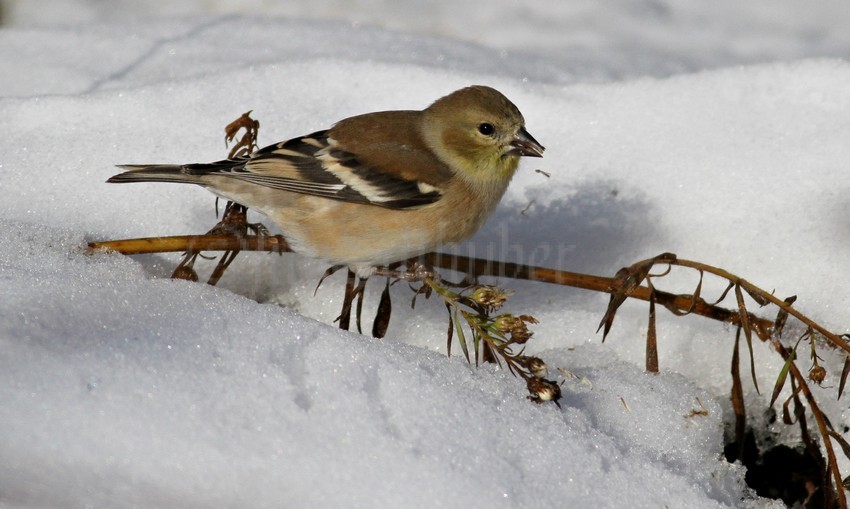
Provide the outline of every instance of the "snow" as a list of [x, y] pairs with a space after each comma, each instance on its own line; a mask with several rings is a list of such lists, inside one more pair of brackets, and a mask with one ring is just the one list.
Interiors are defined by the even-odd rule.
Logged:
[[[666, 251], [728, 269], [782, 296], [797, 294], [799, 307], [835, 332], [844, 333], [850, 307], [846, 258], [850, 242], [850, 145], [850, 106], [847, 13], [836, 1], [767, 10], [730, 1], [704, 6], [675, 2], [573, 2], [559, 6], [506, 2], [440, 4], [315, 1], [305, 8], [255, 2], [239, 13], [264, 12], [285, 17], [233, 16], [230, 2], [117, 2], [108, 8], [93, 0], [8, 3], [12, 26], [0, 30], [0, 242], [0, 473], [0, 507], [608, 507], [782, 507], [781, 503], [756, 497], [743, 485], [744, 468], [722, 460], [724, 416], [728, 420], [729, 365], [734, 330], [702, 318], [659, 316], [660, 376], [642, 372], [646, 305], [625, 304], [606, 343], [595, 332], [608, 298], [592, 293], [529, 282], [498, 281], [515, 292], [507, 309], [539, 318], [529, 351], [591, 382], [565, 381], [561, 407], [528, 403], [523, 384], [507, 372], [445, 356], [445, 310], [432, 299], [407, 308], [411, 294], [402, 284], [393, 287], [394, 311], [387, 339], [377, 340], [335, 328], [344, 278], [332, 277], [313, 295], [324, 265], [292, 255], [241, 254], [217, 288], [167, 279], [178, 256], [85, 255], [87, 241], [203, 232], [215, 222], [213, 198], [202, 189], [161, 184], [105, 185], [116, 164], [215, 160], [225, 155], [222, 127], [248, 109], [261, 121], [260, 142], [269, 143], [322, 128], [345, 116], [374, 110], [420, 108], [459, 87], [480, 82], [501, 89], [524, 113], [529, 131], [548, 148], [544, 159], [525, 161], [497, 212], [475, 238], [451, 251], [612, 276], [623, 265]], [[848, 424], [848, 408], [834, 398], [839, 356], [823, 350], [831, 376], [817, 393], [838, 430]], [[754, 348], [762, 392], [775, 380], [781, 361], [760, 343]], [[661, 288], [691, 292], [697, 276], [678, 270]], [[748, 407], [757, 423], [768, 402], [745, 381]], [[776, 424], [779, 440], [794, 443], [795, 429]], [[367, 294], [366, 315], [373, 313], [381, 284]], [[720, 281], [706, 281], [704, 292], [723, 290]]]

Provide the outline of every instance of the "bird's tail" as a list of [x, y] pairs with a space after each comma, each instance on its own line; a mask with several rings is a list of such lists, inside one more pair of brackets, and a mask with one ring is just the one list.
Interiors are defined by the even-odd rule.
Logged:
[[125, 170], [124, 172], [113, 176], [106, 181], [110, 183], [153, 182], [189, 183], [203, 185], [203, 181], [196, 175], [186, 173], [183, 166], [179, 165], [163, 165], [118, 165], [117, 167]]

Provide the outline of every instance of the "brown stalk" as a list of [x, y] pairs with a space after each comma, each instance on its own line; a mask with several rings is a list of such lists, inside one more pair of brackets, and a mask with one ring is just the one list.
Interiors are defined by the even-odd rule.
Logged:
[[[760, 304], [772, 303], [781, 309], [785, 313], [795, 317], [802, 323], [818, 332], [827, 339], [829, 343], [850, 353], [850, 344], [844, 341], [837, 335], [829, 331], [791, 306], [794, 300], [790, 298], [784, 300], [755, 286], [747, 281], [719, 268], [688, 260], [677, 259], [669, 263], [674, 265], [693, 268], [710, 273], [734, 283], [744, 290]], [[773, 324], [757, 323], [751, 323], [754, 327], [754, 331], [764, 340], [772, 336], [768, 333], [773, 329]], [[758, 331], [763, 327], [763, 332]]]
[[[537, 281], [612, 294], [617, 283], [616, 278], [592, 275], [521, 264], [439, 253], [427, 253], [420, 258], [426, 265], [466, 273], [472, 277], [489, 276]], [[223, 235], [193, 235], [185, 236], [143, 238], [89, 243], [91, 251], [104, 250], [114, 251], [127, 255], [167, 252], [240, 250], [245, 251], [292, 252], [282, 236], [262, 236], [250, 235], [242, 237]], [[678, 295], [656, 290], [653, 295], [657, 303], [685, 313], [691, 313], [735, 325], [741, 325], [741, 313], [706, 302], [701, 298], [688, 295]], [[771, 331], [773, 326], [772, 321], [748, 313], [749, 323], [758, 331]], [[647, 286], [636, 286], [627, 293], [628, 297], [649, 302], [652, 293]], [[688, 266], [697, 263], [678, 259], [667, 263]]]
[[232, 250], [278, 252], [279, 253], [292, 252], [284, 238], [280, 235], [272, 236], [201, 235], [175, 236], [142, 238], [97, 242], [91, 242], [88, 246], [91, 251], [103, 250], [116, 252], [126, 255], [149, 254], [171, 252], [200, 251], [225, 251]]
[[740, 375], [740, 336], [741, 328], [737, 329], [730, 369], [732, 379], [731, 396], [731, 400], [733, 411], [735, 415], [735, 437], [736, 451], [734, 459], [743, 460], [743, 455], [745, 443], [746, 423], [746, 410], [742, 383]]
[[[823, 445], [828, 457], [828, 467], [833, 479], [835, 491], [839, 500], [839, 506], [843, 508], [848, 507], [845, 493], [843, 487], [843, 481], [837, 464], [837, 460], [831, 438], [833, 432], [832, 427], [818, 405], [809, 387], [805, 377], [799, 370], [793, 361], [789, 363], [790, 368], [790, 372], [797, 383], [807, 402], [818, 426], [819, 433], [824, 443]], [[794, 353], [789, 351], [775, 338], [771, 338], [771, 342], [775, 350], [786, 360]]]

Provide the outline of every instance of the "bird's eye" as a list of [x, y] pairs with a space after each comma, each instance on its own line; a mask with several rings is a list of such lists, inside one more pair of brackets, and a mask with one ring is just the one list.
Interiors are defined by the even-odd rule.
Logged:
[[496, 131], [493, 125], [485, 122], [486, 123], [481, 123], [478, 127], [479, 132], [484, 135], [489, 136], [494, 135], [492, 134]]

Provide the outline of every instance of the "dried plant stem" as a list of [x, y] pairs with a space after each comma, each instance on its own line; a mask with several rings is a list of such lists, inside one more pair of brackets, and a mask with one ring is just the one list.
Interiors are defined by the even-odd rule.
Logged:
[[[806, 381], [806, 377], [801, 373], [795, 363], [791, 361], [790, 366], [790, 371], [800, 388], [818, 425], [819, 433], [823, 441], [823, 447], [826, 451], [828, 459], [828, 469], [832, 475], [835, 489], [834, 491], [837, 495], [839, 500], [839, 507], [844, 508], [848, 507], [845, 491], [843, 488], [843, 480], [839, 470], [833, 444], [831, 438], [832, 426], [826, 421], [826, 417], [820, 409]], [[776, 351], [786, 360], [794, 353], [789, 351], [775, 338], [770, 339]]]
[[[501, 262], [484, 259], [437, 253], [428, 253], [422, 257], [428, 264], [438, 267], [466, 273], [472, 276], [492, 276], [543, 282], [606, 293], [613, 293], [617, 281], [613, 278], [579, 273], [508, 262]], [[673, 308], [683, 312], [688, 312], [735, 325], [741, 325], [739, 312], [714, 305], [690, 295], [678, 295], [656, 290], [654, 292], [656, 302], [668, 308]], [[648, 287], [638, 286], [628, 293], [628, 297], [649, 302], [653, 293]], [[772, 329], [773, 325], [771, 321], [751, 314], [749, 319], [757, 326], [766, 330]]]
[[[787, 302], [741, 278], [732, 274], [725, 270], [694, 261], [681, 259], [677, 259], [668, 263], [672, 265], [687, 267], [706, 272], [727, 280], [731, 283], [741, 287], [750, 295], [755, 294], [760, 295], [765, 300], [775, 305], [787, 313], [795, 317], [802, 323], [818, 332], [824, 337], [834, 346], [843, 349], [850, 354], [850, 346], [837, 335], [829, 331], [797, 310]], [[770, 325], [767, 330], [772, 329], [772, 325]]]
[[186, 235], [178, 236], [140, 238], [89, 243], [88, 248], [93, 251], [102, 250], [113, 251], [126, 255], [149, 254], [171, 252], [202, 251], [227, 251], [231, 250], [275, 252], [282, 253], [291, 251], [285, 239], [281, 235], [271, 236], [260, 236], [252, 235], [246, 236], [224, 235]]
[[[489, 276], [536, 281], [607, 293], [611, 293], [616, 282], [614, 278], [592, 275], [508, 262], [501, 262], [464, 256], [429, 252], [421, 257], [425, 264], [438, 268], [462, 272], [474, 277]], [[245, 251], [290, 252], [290, 248], [282, 236], [266, 236], [191, 235], [96, 242], [88, 244], [91, 250], [111, 250], [128, 255], [167, 252], [240, 250]], [[713, 305], [690, 295], [676, 295], [655, 289], [654, 294], [656, 302], [666, 307], [688, 312], [735, 325], [742, 325], [739, 312]], [[638, 286], [630, 291], [628, 297], [649, 302], [653, 294], [648, 287]], [[760, 330], [771, 330], [774, 322], [751, 314], [748, 320]], [[676, 264], [691, 266], [699, 264], [685, 260], [676, 260]], [[702, 269], [720, 275], [725, 271], [708, 267]]]

